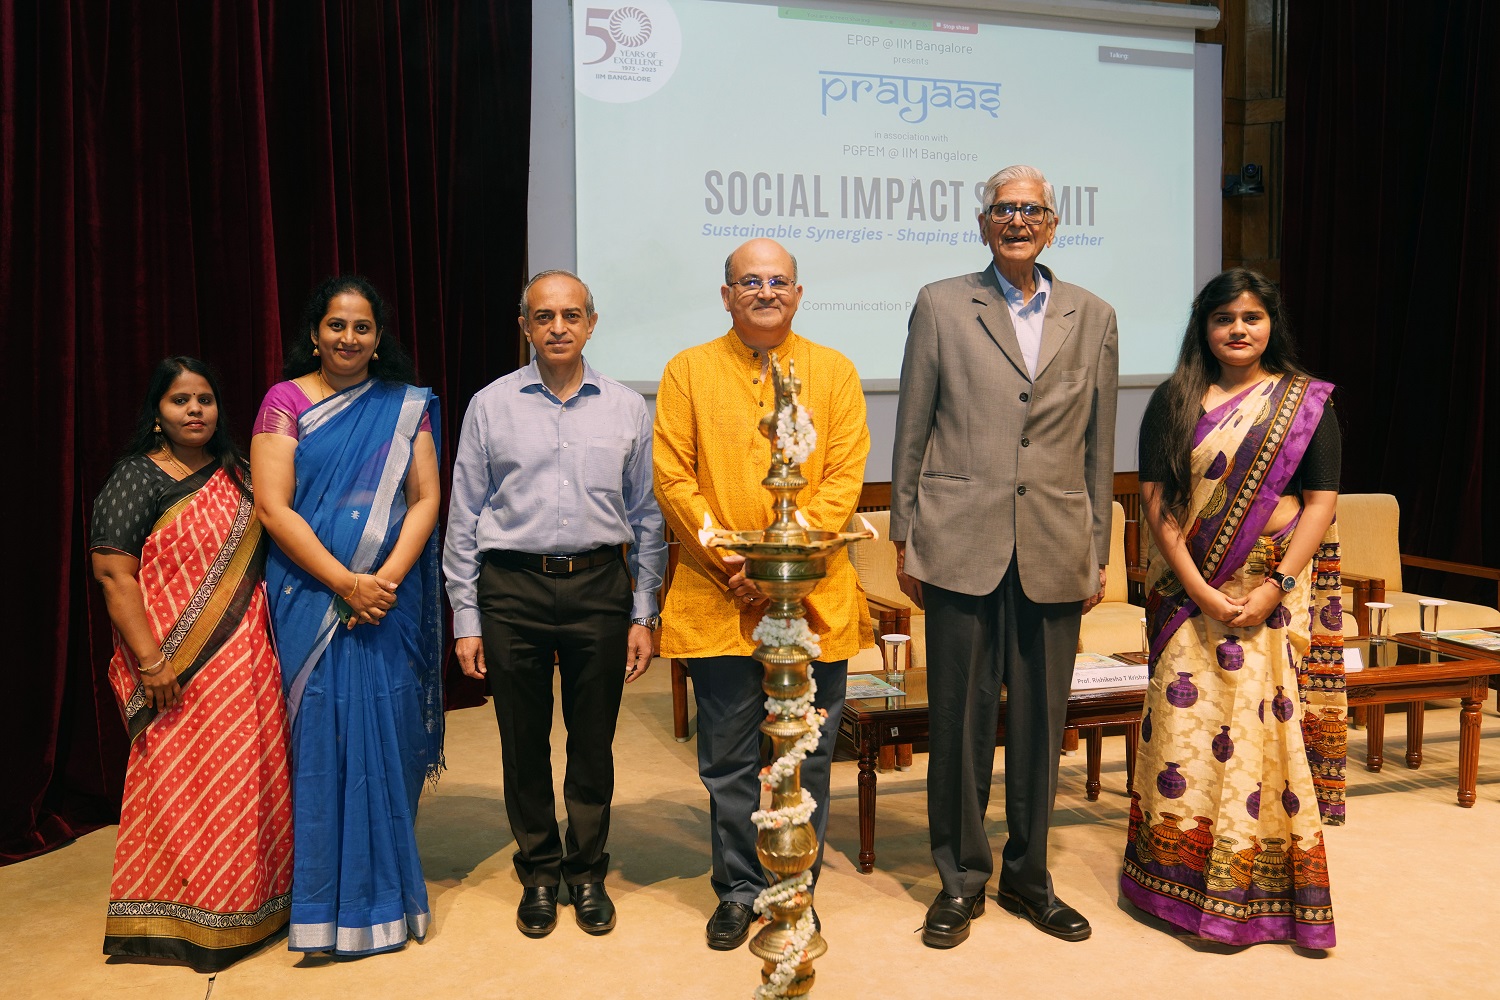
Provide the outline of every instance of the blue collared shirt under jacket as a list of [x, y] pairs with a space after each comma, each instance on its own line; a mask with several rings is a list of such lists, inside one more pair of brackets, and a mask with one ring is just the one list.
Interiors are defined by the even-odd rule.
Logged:
[[1028, 372], [1028, 376], [1034, 380], [1039, 357], [1046, 310], [1050, 293], [1050, 280], [1033, 264], [1036, 290], [1030, 302], [1025, 302], [1022, 291], [1009, 283], [1001, 273], [997, 265], [992, 265], [1003, 292]]
[[632, 618], [655, 615], [667, 557], [662, 518], [653, 490], [651, 417], [642, 395], [584, 365], [583, 381], [577, 393], [564, 403], [545, 389], [536, 362], [493, 382], [474, 397], [465, 416], [455, 458], [443, 564], [456, 637], [481, 635], [475, 583], [486, 551], [510, 551], [543, 554], [576, 554], [607, 545], [631, 542], [627, 561], [634, 584]]

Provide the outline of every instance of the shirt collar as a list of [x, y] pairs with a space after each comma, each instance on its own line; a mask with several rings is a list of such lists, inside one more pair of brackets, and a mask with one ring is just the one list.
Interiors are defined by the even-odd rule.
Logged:
[[1021, 290], [1012, 285], [1001, 273], [997, 265], [992, 264], [992, 269], [1000, 285], [1002, 293], [1012, 308], [1018, 312], [1023, 311], [1029, 312], [1038, 308], [1044, 309], [1050, 290], [1050, 281], [1038, 265], [1033, 264], [1033, 272], [1037, 289], [1031, 303], [1024, 303]]
[[[542, 392], [551, 396], [541, 378], [538, 364], [534, 357], [521, 371], [520, 392]], [[583, 376], [577, 395], [599, 394], [602, 390], [598, 374], [583, 357]]]

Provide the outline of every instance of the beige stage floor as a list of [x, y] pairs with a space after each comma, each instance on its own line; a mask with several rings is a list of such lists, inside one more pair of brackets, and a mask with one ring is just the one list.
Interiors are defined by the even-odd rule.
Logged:
[[[938, 885], [927, 849], [923, 755], [909, 773], [880, 776], [877, 871], [857, 873], [856, 767], [852, 762], [836, 763], [827, 855], [817, 901], [830, 951], [818, 964], [815, 997], [1189, 997], [1201, 1000], [1277, 997], [1500, 997], [1492, 944], [1500, 935], [1500, 732], [1492, 697], [1485, 711], [1477, 806], [1456, 806], [1457, 706], [1436, 704], [1427, 714], [1426, 763], [1410, 772], [1401, 761], [1404, 728], [1396, 717], [1388, 724], [1387, 767], [1381, 775], [1364, 771], [1364, 734], [1351, 734], [1350, 824], [1326, 834], [1340, 947], [1328, 953], [1299, 953], [1282, 944], [1230, 950], [1187, 943], [1136, 915], [1119, 900], [1117, 881], [1127, 813], [1122, 738], [1105, 740], [1104, 794], [1096, 804], [1085, 801], [1083, 756], [1064, 759], [1051, 843], [1053, 876], [1060, 895], [1091, 918], [1093, 938], [1075, 945], [1053, 940], [991, 904], [966, 944], [945, 953], [924, 948], [915, 932]], [[0, 926], [9, 945], [0, 953], [0, 997], [177, 1000], [453, 998], [749, 998], [758, 980], [759, 962], [746, 951], [713, 953], [703, 943], [703, 926], [715, 903], [709, 884], [705, 794], [697, 779], [694, 746], [672, 741], [666, 664], [660, 663], [627, 691], [616, 744], [619, 777], [613, 818], [611, 890], [619, 908], [619, 927], [601, 939], [582, 934], [565, 908], [557, 932], [542, 940], [525, 939], [514, 927], [518, 891], [500, 793], [498, 737], [489, 707], [449, 714], [448, 773], [424, 799], [417, 828], [436, 921], [426, 944], [358, 960], [309, 959], [288, 952], [282, 939], [212, 979], [178, 966], [106, 960], [100, 951], [115, 829], [108, 827], [47, 856], [0, 869]], [[998, 773], [990, 823], [997, 851], [1005, 838]]]

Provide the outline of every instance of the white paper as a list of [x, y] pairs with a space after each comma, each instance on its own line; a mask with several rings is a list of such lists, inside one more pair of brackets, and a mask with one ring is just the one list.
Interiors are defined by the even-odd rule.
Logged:
[[1346, 673], [1358, 672], [1364, 669], [1364, 665], [1362, 661], [1362, 652], [1358, 647], [1352, 646], [1346, 646], [1344, 650], [1344, 668]]

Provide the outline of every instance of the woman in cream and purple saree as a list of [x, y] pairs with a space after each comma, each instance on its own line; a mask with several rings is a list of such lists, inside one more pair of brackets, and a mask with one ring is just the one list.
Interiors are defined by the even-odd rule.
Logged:
[[266, 549], [242, 457], [220, 421], [218, 385], [210, 369], [192, 357], [173, 357], [160, 362], [152, 377], [132, 441], [95, 502], [90, 541], [94, 573], [102, 584], [116, 640], [108, 674], [131, 739], [104, 940], [107, 955], [182, 961], [201, 973], [221, 970], [278, 934], [288, 921], [293, 847], [287, 749], [288, 732], [263, 583]]
[[1142, 505], [1151, 533], [1146, 605], [1152, 676], [1145, 701], [1121, 886], [1130, 903], [1195, 937], [1233, 945], [1282, 940], [1313, 949], [1333, 948], [1335, 938], [1323, 825], [1343, 822], [1346, 737], [1338, 542], [1334, 525], [1341, 443], [1330, 399], [1333, 385], [1312, 379], [1298, 367], [1277, 287], [1253, 271], [1235, 268], [1211, 280], [1196, 298], [1176, 370], [1154, 393], [1143, 421], [1139, 446]]
[[314, 291], [288, 346], [283, 381], [269, 389], [257, 418], [251, 448], [258, 511], [273, 542], [267, 584], [291, 727], [295, 859], [288, 947], [294, 951], [360, 955], [402, 948], [409, 938], [424, 939], [431, 917], [414, 827], [423, 779], [436, 777], [442, 761], [441, 616], [436, 537], [439, 485], [434, 435], [437, 401], [429, 389], [414, 386], [411, 362], [386, 329], [384, 302], [365, 279], [351, 276], [329, 279]]

